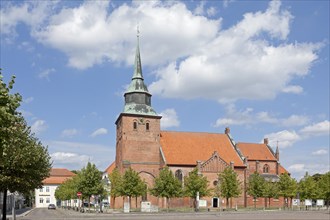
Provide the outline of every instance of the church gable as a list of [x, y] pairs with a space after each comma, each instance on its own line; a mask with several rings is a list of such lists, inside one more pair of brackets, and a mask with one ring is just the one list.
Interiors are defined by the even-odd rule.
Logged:
[[206, 161], [201, 163], [200, 167], [200, 171], [204, 173], [204, 172], [208, 172], [217, 173], [222, 172], [228, 165], [219, 155], [217, 151], [215, 151], [210, 158]]

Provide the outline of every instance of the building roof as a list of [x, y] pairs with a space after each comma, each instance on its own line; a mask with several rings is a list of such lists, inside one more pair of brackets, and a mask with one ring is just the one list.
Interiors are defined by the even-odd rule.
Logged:
[[234, 166], [245, 166], [231, 143], [230, 139], [226, 134], [214, 133], [192, 132], [184, 132], [166, 131], [162, 131], [161, 134], [160, 141], [162, 149], [167, 165], [188, 165], [195, 166], [198, 160], [205, 161], [209, 159], [216, 150], [220, 157], [229, 165], [231, 161], [234, 162]]
[[285, 173], [290, 174], [282, 165], [279, 165], [279, 173], [281, 174]]
[[43, 179], [43, 183], [44, 185], [51, 184], [61, 184], [67, 180], [67, 179], [77, 175], [72, 172], [64, 168], [52, 168], [50, 172], [50, 176], [44, 180]]
[[110, 174], [116, 167], [115, 161], [113, 162], [108, 166], [104, 172], [108, 174]]
[[237, 146], [240, 150], [243, 155], [243, 156], [248, 158], [248, 160], [270, 160], [275, 161], [277, 160], [266, 144], [250, 143], [237, 143]]

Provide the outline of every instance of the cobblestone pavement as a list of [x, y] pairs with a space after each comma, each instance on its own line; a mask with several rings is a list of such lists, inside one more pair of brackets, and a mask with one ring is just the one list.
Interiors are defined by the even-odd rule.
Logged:
[[330, 210], [312, 211], [248, 211], [226, 212], [202, 212], [194, 213], [196, 212], [174, 213], [175, 212], [167, 213], [103, 213], [80, 213], [75, 211], [59, 209], [55, 210], [39, 209], [35, 209], [23, 216], [16, 218], [19, 220], [61, 220], [59, 219], [68, 220], [89, 219], [100, 220], [111, 219], [134, 220], [193, 220], [197, 219], [206, 220], [235, 220], [239, 219], [246, 220], [313, 220], [330, 220]]

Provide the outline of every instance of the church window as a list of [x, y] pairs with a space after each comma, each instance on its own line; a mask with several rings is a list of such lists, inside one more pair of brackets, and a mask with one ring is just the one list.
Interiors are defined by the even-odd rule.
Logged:
[[263, 173], [269, 173], [269, 167], [266, 163], [263, 167]]
[[149, 123], [147, 121], [146, 126], [146, 130], [149, 131]]
[[178, 169], [180, 170], [176, 170], [175, 175], [175, 176], [182, 184], [183, 177], [182, 170]]
[[218, 185], [218, 180], [214, 180], [216, 181], [213, 181], [213, 185], [216, 186]]
[[133, 123], [133, 129], [136, 130], [137, 128], [137, 122], [135, 120]]

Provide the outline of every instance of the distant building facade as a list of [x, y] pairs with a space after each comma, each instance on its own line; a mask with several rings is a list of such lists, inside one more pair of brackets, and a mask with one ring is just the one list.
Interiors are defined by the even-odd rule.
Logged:
[[36, 189], [35, 190], [35, 207], [40, 208], [44, 208], [48, 207], [49, 204], [54, 204], [59, 207], [59, 201], [56, 200], [55, 196], [55, 192], [58, 186], [65, 182], [67, 179], [72, 178], [75, 174], [70, 171], [66, 169], [60, 168], [52, 168], [50, 172], [50, 176], [44, 180], [43, 179], [43, 184], [42, 188]]
[[[218, 173], [223, 171], [227, 166], [231, 166], [238, 175], [239, 179], [242, 183], [242, 193], [240, 197], [230, 201], [232, 205], [245, 206], [243, 207], [252, 206], [254, 201], [247, 194], [247, 182], [249, 175], [256, 172], [273, 181], [278, 181], [280, 173], [288, 172], [279, 164], [279, 154], [278, 149], [274, 152], [268, 144], [268, 139], [265, 139], [264, 144], [248, 143], [235, 143], [230, 133], [230, 129], [226, 128], [224, 133], [190, 132], [168, 131], [162, 131], [160, 128], [161, 118], [152, 107], [151, 102], [151, 96], [143, 79], [139, 46], [139, 39], [136, 50], [134, 73], [130, 84], [124, 95], [125, 103], [124, 110], [120, 114], [115, 122], [116, 126], [116, 155], [115, 162], [105, 171], [109, 173], [116, 167], [123, 174], [127, 168], [131, 168], [138, 172], [142, 179], [144, 179], [150, 189], [153, 185], [154, 179], [158, 176], [159, 172], [164, 166], [168, 166], [176, 177], [181, 181], [196, 167], [202, 175], [206, 176], [209, 182], [209, 187], [212, 188], [217, 184]], [[224, 199], [211, 196], [203, 199], [207, 200], [207, 206], [215, 208], [226, 205]], [[192, 206], [192, 200], [188, 198], [171, 199], [171, 205], [177, 207]], [[160, 207], [166, 207], [165, 200], [148, 195], [145, 199]], [[271, 206], [279, 206], [283, 204], [283, 200], [275, 199], [271, 202]], [[123, 207], [123, 199], [116, 199], [116, 208]], [[135, 200], [131, 201], [132, 207], [139, 206], [142, 198], [140, 198], [135, 205]], [[262, 205], [266, 202], [259, 198], [258, 204]]]

